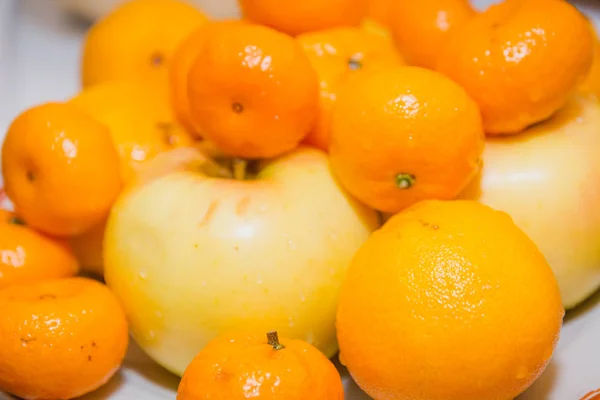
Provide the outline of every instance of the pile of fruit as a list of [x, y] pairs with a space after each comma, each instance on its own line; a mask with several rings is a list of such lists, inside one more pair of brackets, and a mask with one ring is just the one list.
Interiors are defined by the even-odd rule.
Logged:
[[376, 400], [506, 400], [518, 396], [538, 378], [552, 358], [565, 314], [600, 287], [600, 168], [600, 50], [593, 27], [583, 14], [564, 0], [505, 0], [479, 11], [466, 0], [305, 0], [283, 4], [274, 0], [239, 0], [240, 18], [217, 19], [181, 0], [128, 0], [98, 19], [86, 33], [81, 58], [82, 90], [71, 99], [36, 105], [14, 118], [2, 147], [3, 188], [15, 210], [0, 210], [0, 389], [24, 399], [70, 399], [89, 393], [107, 382], [122, 365], [130, 334], [152, 359], [181, 378], [177, 399], [343, 399], [341, 378], [331, 359], [337, 356], [361, 389]]

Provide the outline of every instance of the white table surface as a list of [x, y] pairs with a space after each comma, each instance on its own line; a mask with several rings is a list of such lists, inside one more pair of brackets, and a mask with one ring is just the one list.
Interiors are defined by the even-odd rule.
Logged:
[[[79, 86], [79, 54], [85, 25], [61, 12], [55, 0], [0, 0], [0, 141], [10, 122], [19, 112], [41, 102], [65, 99], [77, 93]], [[525, 394], [519, 396], [518, 400], [578, 400], [586, 393], [600, 387], [600, 295], [596, 295], [577, 310], [567, 315], [559, 343], [551, 363], [542, 376]], [[109, 384], [90, 396], [86, 396], [85, 400], [109, 399], [113, 400], [140, 399], [147, 400], [172, 399], [179, 380], [150, 361], [136, 346], [132, 344], [124, 369]], [[600, 25], [600, 5], [597, 0], [575, 1], [577, 6], [593, 18]], [[367, 398], [352, 387], [346, 377], [349, 389], [347, 400], [362, 400]], [[480, 0], [474, 3], [481, 8], [492, 1]]]

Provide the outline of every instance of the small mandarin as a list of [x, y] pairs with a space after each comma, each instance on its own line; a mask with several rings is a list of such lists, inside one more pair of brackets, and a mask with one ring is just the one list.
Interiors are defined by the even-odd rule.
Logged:
[[337, 93], [342, 86], [350, 79], [359, 74], [403, 65], [403, 60], [391, 41], [379, 35], [358, 27], [340, 27], [296, 36], [298, 41], [302, 45], [319, 76], [320, 84], [320, 103], [319, 118], [315, 127], [305, 139], [305, 143], [327, 151], [329, 144], [331, 116]]
[[165, 95], [168, 93], [168, 82], [167, 65], [178, 44], [208, 19], [202, 12], [185, 1], [173, 0], [131, 0], [122, 3], [96, 22], [86, 33], [82, 52], [81, 70], [82, 83], [84, 87], [105, 81], [125, 79], [140, 79], [146, 82], [153, 82], [157, 84], [153, 87]]
[[563, 0], [505, 0], [476, 15], [453, 32], [439, 56], [436, 69], [461, 85], [479, 104], [482, 114], [486, 133], [493, 135], [506, 135], [519, 133], [529, 126], [548, 118], [561, 107], [584, 80], [591, 66], [593, 57], [593, 36], [585, 17], [573, 6]]
[[79, 269], [77, 261], [68, 245], [65, 241], [48, 237], [22, 224], [18, 219], [7, 212], [0, 210], [0, 289], [13, 285], [57, 278], [69, 277], [75, 275]]
[[252, 398], [267, 400], [283, 399], [290, 400], [342, 400], [344, 396], [341, 378], [335, 366], [316, 348], [304, 341], [284, 339], [279, 340], [276, 331], [267, 334], [241, 333], [220, 336], [214, 339], [205, 346], [190, 364], [183, 375], [178, 391], [177, 400], [206, 400], [210, 399], [237, 400]]
[[283, 8], [278, 0], [238, 0], [244, 18], [257, 23], [268, 26], [291, 35], [297, 35], [303, 33], [342, 26], [358, 26], [367, 11], [367, 0], [308, 0], [287, 2]]
[[332, 169], [344, 187], [357, 198], [371, 207], [384, 212], [395, 213], [421, 200], [434, 198], [449, 199], [455, 198], [477, 173], [485, 142], [480, 114], [477, 105], [460, 86], [437, 72], [418, 67], [397, 67], [358, 76], [346, 85], [339, 95], [333, 112], [331, 132], [330, 158]]
[[513, 399], [522, 392], [542, 373], [551, 357], [559, 337], [564, 311], [557, 282], [545, 258], [528, 236], [519, 229], [508, 215], [474, 201], [425, 200], [395, 215], [359, 249], [351, 263], [342, 288], [336, 323], [341, 361], [361, 388], [374, 399], [448, 400], [490, 400]]
[[206, 33], [201, 50], [191, 68], [188, 77], [189, 111], [193, 124], [202, 135], [232, 156], [250, 158], [271, 158], [293, 149], [312, 129], [317, 117], [319, 96], [318, 77], [302, 47], [291, 37], [267, 27], [239, 21], [235, 23], [226, 21], [215, 23]]
[[0, 290], [0, 307], [3, 317], [0, 321], [0, 390], [7, 392], [24, 399], [72, 399], [93, 391], [108, 381], [120, 367], [128, 345], [128, 330], [126, 318], [116, 298], [106, 286], [94, 280], [83, 278], [68, 278], [14, 286]]
[[430, 68], [435, 68], [439, 54], [443, 48], [452, 30], [462, 25], [477, 13], [471, 6], [468, 0], [422, 0], [420, 1], [397, 1], [389, 10], [390, 14], [388, 21], [395, 43], [409, 64]]
[[2, 150], [2, 170], [6, 192], [14, 204], [17, 213], [28, 225], [47, 234], [59, 236], [68, 236], [80, 234], [93, 226], [104, 218], [121, 188], [118, 154], [107, 127], [94, 119], [74, 105], [67, 103], [47, 103], [25, 110], [10, 124]]

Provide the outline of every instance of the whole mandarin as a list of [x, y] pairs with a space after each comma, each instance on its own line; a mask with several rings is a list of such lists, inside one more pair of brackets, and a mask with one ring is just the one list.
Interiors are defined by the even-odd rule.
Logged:
[[239, 21], [233, 22], [216, 22], [206, 32], [202, 47], [188, 74], [188, 88], [190, 116], [196, 129], [231, 156], [249, 158], [270, 158], [294, 149], [306, 136], [315, 124], [318, 113], [319, 89], [317, 75], [300, 44], [290, 36], [264, 26]]
[[409, 64], [429, 68], [436, 68], [437, 60], [452, 30], [462, 25], [477, 13], [471, 6], [469, 0], [422, 0], [420, 1], [401, 1], [395, 2], [389, 11], [388, 24], [395, 42], [401, 52]]
[[66, 242], [62, 240], [48, 237], [22, 224], [18, 219], [0, 211], [0, 289], [13, 285], [73, 276], [80, 270], [77, 260]]
[[563, 0], [505, 0], [476, 15], [461, 27], [453, 31], [439, 57], [436, 69], [461, 85], [478, 103], [481, 109], [486, 133], [491, 135], [516, 134], [528, 127], [549, 117], [566, 103], [568, 98], [585, 79], [592, 63], [593, 55], [593, 36], [585, 17], [573, 6]]
[[91, 392], [106, 383], [120, 367], [128, 345], [128, 330], [126, 318], [116, 298], [106, 286], [94, 280], [83, 278], [69, 278], [14, 286], [0, 290], [0, 307], [3, 317], [0, 321], [0, 390], [7, 392], [24, 399], [72, 399]]
[[395, 213], [417, 202], [427, 199], [454, 199], [478, 172], [485, 141], [480, 113], [476, 103], [459, 85], [437, 72], [422, 68], [405, 66], [387, 69], [357, 76], [345, 86], [339, 94], [332, 116], [330, 158], [332, 169], [344, 187], [359, 200], [373, 208], [388, 213]]
[[59, 236], [70, 236], [80, 234], [93, 226], [104, 218], [121, 188], [119, 157], [108, 128], [74, 105], [67, 103], [50, 102], [36, 106], [21, 113], [10, 125], [2, 149], [2, 170], [6, 192], [14, 204], [17, 214], [30, 226], [47, 234]]
[[508, 215], [474, 201], [450, 201], [428, 200], [419, 203], [394, 216], [359, 249], [350, 265], [343, 285], [336, 323], [341, 361], [361, 388], [375, 399], [448, 400], [490, 400], [513, 399], [527, 388], [544, 370], [558, 341], [564, 311], [557, 283], [550, 267], [539, 249]]
[[200, 400], [215, 399], [240, 400], [250, 398], [265, 400], [285, 399], [290, 400], [342, 400], [344, 396], [341, 378], [335, 366], [317, 349], [306, 342], [299, 340], [279, 339], [275, 331], [266, 334], [238, 333], [217, 337], [206, 345], [188, 366], [182, 378], [178, 391], [177, 400]]
[[320, 103], [319, 118], [315, 127], [305, 139], [304, 143], [320, 148], [327, 151], [329, 146], [331, 115], [338, 91], [348, 80], [361, 73], [370, 72], [403, 65], [403, 58], [390, 40], [359, 27], [342, 27], [308, 33], [297, 36], [297, 41], [302, 45], [319, 77], [320, 85]]
[[297, 35], [303, 33], [342, 26], [358, 26], [367, 11], [367, 0], [308, 0], [288, 2], [283, 7], [278, 0], [238, 0], [244, 18], [270, 27], [291, 35]]
[[100, 19], [86, 32], [83, 45], [81, 65], [81, 77], [83, 87], [110, 80], [133, 79], [154, 83], [159, 95], [168, 95], [168, 78], [167, 65], [177, 46], [192, 32], [207, 21], [207, 18], [201, 11], [185, 1], [173, 0], [131, 0], [122, 3], [105, 16]]

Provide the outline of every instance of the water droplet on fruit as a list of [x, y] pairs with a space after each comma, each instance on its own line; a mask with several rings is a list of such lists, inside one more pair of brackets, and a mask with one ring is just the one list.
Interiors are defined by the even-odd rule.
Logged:
[[140, 279], [145, 280], [147, 279], [147, 272], [145, 271], [140, 271], [139, 274]]
[[262, 285], [263, 281], [261, 276], [259, 275], [257, 278], [256, 282], [258, 285]]
[[294, 250], [296, 249], [296, 245], [291, 239], [289, 240], [288, 241], [288, 247], [290, 250]]
[[528, 370], [525, 366], [521, 366], [517, 371], [516, 375], [516, 379], [524, 379], [528, 374]]
[[290, 328], [295, 326], [295, 323], [293, 318], [291, 317], [289, 317], [288, 320], [288, 325]]

